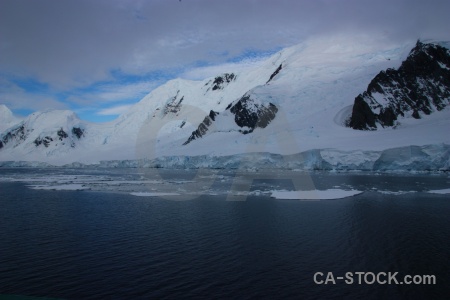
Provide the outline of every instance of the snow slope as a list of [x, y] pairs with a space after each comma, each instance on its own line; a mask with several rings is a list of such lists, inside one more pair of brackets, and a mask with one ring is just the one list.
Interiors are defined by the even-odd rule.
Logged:
[[6, 105], [0, 104], [0, 132], [1, 132], [19, 122], [21, 120], [13, 115], [13, 114]]
[[[1, 139], [13, 128], [23, 124], [31, 130], [25, 139], [6, 143], [0, 151], [0, 161], [40, 161], [62, 166], [73, 162], [90, 163], [109, 160], [157, 159], [180, 157], [178, 161], [184, 161], [184, 157], [198, 156], [206, 158], [257, 153], [273, 153], [261, 155], [291, 155], [321, 149], [320, 154], [337, 166], [342, 159], [348, 165], [355, 159], [355, 166], [365, 159], [371, 161], [385, 150], [401, 147], [450, 144], [448, 130], [450, 123], [450, 108], [446, 108], [417, 120], [412, 118], [399, 118], [397, 128], [382, 128], [376, 131], [360, 131], [345, 127], [344, 123], [351, 113], [351, 107], [356, 96], [361, 93], [380, 70], [399, 67], [415, 43], [386, 46], [366, 38], [349, 39], [337, 37], [333, 39], [312, 40], [296, 46], [284, 49], [251, 70], [238, 73], [231, 71], [202, 81], [172, 80], [154, 90], [116, 120], [105, 124], [93, 124], [79, 120], [74, 113], [53, 111], [36, 113], [11, 126], [2, 124]], [[244, 97], [248, 96], [252, 101], [249, 110], [272, 103], [277, 109], [275, 118], [265, 128], [255, 127], [250, 133], [236, 124], [236, 115], [230, 111], [229, 105]], [[212, 111], [218, 113], [202, 136], [185, 143], [191, 135]], [[35, 139], [53, 138], [47, 145], [36, 146]], [[67, 142], [60, 141], [57, 131], [62, 129], [67, 133]], [[73, 131], [73, 127], [83, 131], [79, 139]], [[435, 146], [440, 155], [448, 148]]]

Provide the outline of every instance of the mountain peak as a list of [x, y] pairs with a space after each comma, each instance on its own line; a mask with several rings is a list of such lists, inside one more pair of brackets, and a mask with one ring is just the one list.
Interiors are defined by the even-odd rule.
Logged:
[[12, 113], [11, 111], [6, 105], [2, 104], [0, 104], [0, 117], [6, 116], [7, 115], [11, 115], [12, 117]]
[[362, 130], [375, 130], [378, 124], [384, 127], [394, 126], [398, 117], [412, 117], [419, 120], [423, 114], [428, 115], [434, 111], [439, 111], [445, 108], [450, 102], [450, 51], [446, 48], [434, 43], [424, 43], [417, 41], [416, 45], [411, 51], [407, 58], [398, 69], [388, 69], [379, 73], [369, 84], [367, 90], [355, 98], [352, 115], [349, 121], [349, 127]]
[[0, 104], [0, 132], [4, 131], [6, 129], [19, 121], [19, 119], [15, 117], [11, 110], [5, 105], [4, 104]]

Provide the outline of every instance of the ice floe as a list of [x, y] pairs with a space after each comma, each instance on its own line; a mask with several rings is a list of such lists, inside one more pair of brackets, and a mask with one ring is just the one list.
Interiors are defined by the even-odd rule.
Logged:
[[271, 191], [271, 197], [278, 199], [301, 200], [322, 200], [337, 199], [344, 198], [356, 195], [362, 193], [362, 191], [354, 190], [330, 189], [326, 190], [317, 190], [295, 191]]
[[177, 193], [173, 193], [167, 192], [168, 193], [162, 192], [131, 192], [133, 193], [129, 193], [134, 196], [147, 197], [154, 197], [171, 196], [179, 196], [181, 195]]
[[377, 192], [388, 195], [401, 195], [411, 193], [415, 193], [418, 191], [395, 191], [381, 190], [377, 190]]
[[81, 184], [64, 184], [60, 185], [28, 185], [29, 188], [39, 190], [86, 190], [90, 189], [90, 188]]
[[450, 194], [450, 188], [446, 189], [436, 190], [432, 190], [428, 191], [429, 193], [440, 194]]

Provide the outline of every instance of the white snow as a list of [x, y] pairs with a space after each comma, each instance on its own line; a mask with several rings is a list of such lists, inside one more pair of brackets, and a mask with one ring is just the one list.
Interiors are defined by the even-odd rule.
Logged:
[[450, 70], [450, 68], [444, 64], [440, 62], [439, 63], [440, 67], [445, 69]]
[[344, 198], [356, 195], [362, 193], [362, 191], [354, 190], [330, 189], [326, 190], [320, 190], [298, 191], [271, 191], [271, 197], [278, 199], [299, 200], [322, 200], [337, 199]]
[[[372, 93], [372, 96], [375, 100], [377, 102], [384, 107], [385, 106], [390, 102], [385, 98], [384, 97], [384, 96], [378, 93]], [[379, 113], [378, 111], [377, 113]]]
[[20, 121], [20, 118], [17, 117], [13, 115], [13, 114], [6, 105], [0, 104], [0, 133], [12, 126]]
[[[435, 153], [441, 160], [435, 160], [432, 156], [405, 160], [402, 166], [409, 165], [424, 168], [436, 166], [440, 168], [450, 166], [444, 145], [450, 145], [450, 107], [417, 120], [412, 118], [401, 118], [396, 129], [388, 128], [375, 131], [358, 131], [342, 126], [351, 112], [351, 106], [356, 96], [366, 90], [368, 84], [379, 71], [398, 67], [413, 46], [415, 41], [401, 45], [387, 45], [365, 37], [345, 38], [336, 38], [311, 40], [299, 45], [285, 49], [253, 67], [234, 72], [237, 77], [223, 89], [214, 91], [210, 88], [214, 77], [199, 81], [179, 79], [172, 80], [154, 90], [114, 121], [102, 124], [95, 124], [79, 120], [72, 111], [47, 111], [34, 113], [23, 120], [10, 121], [15, 125], [23, 124], [29, 129], [26, 140], [6, 144], [0, 151], [0, 161], [16, 161], [15, 165], [20, 165], [19, 160], [38, 166], [40, 161], [60, 166], [76, 162], [88, 164], [101, 164], [117, 167], [142, 166], [147, 162], [155, 159], [164, 166], [193, 167], [217, 167], [224, 162], [226, 167], [240, 166], [241, 157], [251, 153], [262, 153], [254, 156], [255, 164], [261, 158], [274, 167], [281, 166], [271, 154], [292, 155], [302, 153], [300, 162], [291, 159], [292, 168], [313, 168], [319, 164], [328, 163], [332, 169], [372, 169], [374, 165], [392, 169], [399, 166], [391, 161], [377, 161], [385, 150], [415, 145]], [[241, 134], [232, 114], [224, 109], [231, 103], [246, 94], [259, 103], [274, 103], [279, 109], [274, 120], [264, 129], [258, 128], [248, 135]], [[211, 109], [219, 113], [206, 134], [186, 145], [182, 145], [208, 114]], [[85, 129], [84, 136], [79, 140], [72, 137], [60, 142], [55, 132], [61, 128], [68, 133], [75, 126]], [[165, 114], [165, 105], [176, 97], [175, 104], [183, 97], [179, 111]], [[34, 139], [50, 136], [54, 139], [48, 147], [34, 145]], [[281, 63], [283, 68], [268, 85], [267, 81]], [[0, 112], [8, 113], [7, 108], [0, 107]]]

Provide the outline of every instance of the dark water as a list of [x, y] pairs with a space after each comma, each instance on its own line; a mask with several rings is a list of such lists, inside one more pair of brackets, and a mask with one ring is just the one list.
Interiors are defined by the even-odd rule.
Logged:
[[[126, 194], [92, 191], [51, 191], [27, 189], [23, 182], [1, 182], [0, 188], [0, 294], [6, 294], [75, 299], [177, 299], [182, 298], [293, 299], [388, 299], [393, 298], [416, 299], [444, 299], [450, 297], [450, 195], [436, 195], [423, 192], [395, 195], [385, 195], [369, 189], [363, 193], [349, 198], [323, 201], [300, 201], [278, 200], [263, 196], [249, 196], [246, 201], [235, 202], [225, 201], [226, 196], [205, 195], [190, 201], [173, 201], [148, 197], [136, 197]], [[315, 272], [333, 272], [335, 276], [344, 276], [346, 272], [368, 272], [399, 272], [398, 279], [405, 275], [436, 275], [436, 285], [345, 284], [342, 280], [336, 284], [318, 285], [313, 282]], [[349, 182], [356, 187], [381, 185], [398, 186], [405, 190], [433, 184], [442, 188], [449, 185], [448, 177], [318, 175], [313, 178], [318, 186], [338, 182]]]

